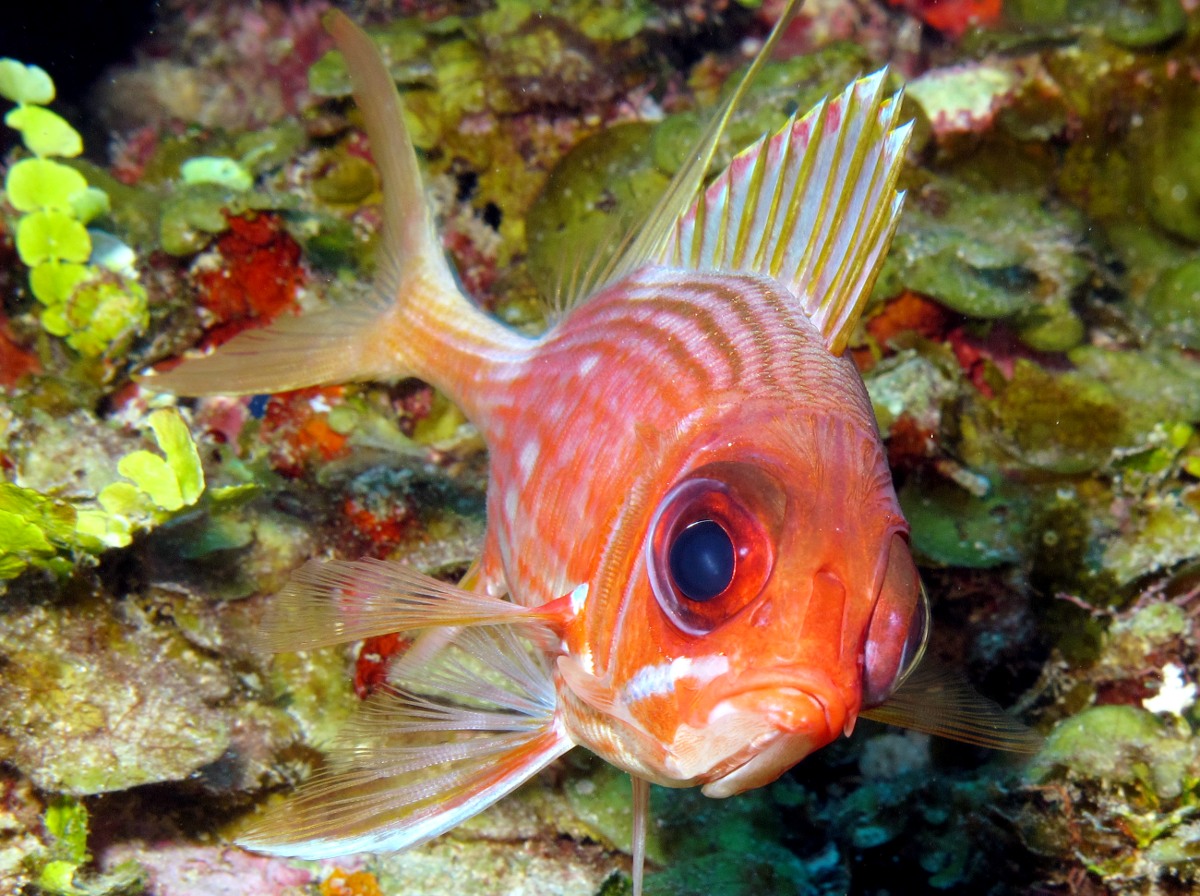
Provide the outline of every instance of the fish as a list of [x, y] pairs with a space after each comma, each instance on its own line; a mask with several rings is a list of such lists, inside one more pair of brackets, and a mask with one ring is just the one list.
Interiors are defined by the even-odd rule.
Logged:
[[886, 255], [905, 197], [896, 187], [912, 125], [900, 121], [901, 97], [885, 93], [886, 70], [867, 76], [742, 151], [707, 185], [703, 182], [733, 108], [798, 5], [793, 0], [742, 80], [718, 111], [652, 211], [623, 237], [607, 261], [576, 259], [559, 318], [540, 337], [517, 333], [483, 311], [461, 290], [442, 251], [395, 86], [370, 38], [340, 11], [328, 12], [324, 22], [345, 59], [382, 183], [383, 225], [378, 272], [367, 296], [240, 334], [213, 352], [146, 379], [151, 387], [183, 395], [269, 393], [322, 384], [418, 377], [445, 393], [477, 427], [489, 450], [483, 553], [455, 585], [391, 561], [309, 560], [275, 599], [264, 623], [262, 642], [273, 651], [302, 650], [400, 632], [414, 639], [332, 745], [329, 761], [280, 806], [255, 819], [237, 842], [255, 852], [312, 859], [404, 849], [434, 838], [497, 801], [577, 746], [584, 747], [633, 776], [633, 892], [642, 892], [649, 786], [695, 787], [718, 799], [766, 785], [867, 717], [1003, 749], [1030, 751], [1037, 741], [1018, 721], [922, 660], [931, 617], [865, 385], [845, 350]]

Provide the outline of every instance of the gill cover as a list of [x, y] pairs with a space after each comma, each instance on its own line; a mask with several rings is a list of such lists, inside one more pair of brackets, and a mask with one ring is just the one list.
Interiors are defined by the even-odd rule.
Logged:
[[924, 651], [929, 631], [929, 606], [906, 540], [901, 533], [892, 533], [880, 589], [871, 618], [864, 649], [862, 706], [868, 708], [882, 704], [895, 692], [916, 666]]

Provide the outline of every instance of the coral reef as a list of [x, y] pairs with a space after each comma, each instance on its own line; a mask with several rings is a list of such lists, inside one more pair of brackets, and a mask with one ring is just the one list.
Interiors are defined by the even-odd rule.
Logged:
[[[341, 65], [318, 21], [328, 3], [162, 3], [159, 26], [96, 93], [92, 121], [54, 103], [55, 59], [0, 60], [7, 142], [0, 223], [0, 892], [99, 896], [129, 894], [626, 893], [630, 823], [628, 779], [604, 764], [575, 756], [459, 830], [404, 855], [305, 864], [250, 855], [226, 844], [258, 807], [323, 764], [323, 746], [409, 644], [403, 637], [271, 658], [253, 634], [272, 592], [309, 556], [396, 558], [449, 580], [463, 575], [480, 549], [486, 468], [478, 435], [457, 410], [423, 383], [358, 384], [264, 396], [179, 401], [155, 394], [133, 374], [272, 319], [356, 294], [374, 273], [380, 181]], [[1200, 708], [1200, 226], [1199, 5], [1191, 0], [825, 0], [808, 3], [738, 110], [714, 165], [860, 72], [890, 63], [916, 131], [904, 177], [907, 210], [851, 353], [864, 372], [935, 613], [933, 654], [1046, 734], [1044, 750], [1028, 763], [861, 722], [854, 736], [813, 756], [772, 786], [719, 803], [692, 792], [654, 791], [648, 893], [1058, 893], [1191, 893], [1200, 877]], [[780, 6], [777, 2], [606, 0], [401, 3], [358, 5], [401, 88], [448, 252], [464, 285], [508, 324], [537, 333], [597, 258], [661, 190]]]

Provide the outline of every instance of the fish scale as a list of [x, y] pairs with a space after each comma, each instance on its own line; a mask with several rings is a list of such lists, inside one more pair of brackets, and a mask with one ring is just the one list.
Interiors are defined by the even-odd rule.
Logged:
[[[658, 431], [668, 430], [686, 409], [702, 406], [715, 395], [752, 397], [766, 391], [782, 402], [782, 385], [792, 386], [795, 402], [811, 410], [830, 406], [836, 392], [821, 385], [839, 376], [845, 381], [847, 362], [826, 352], [814, 327], [768, 281], [736, 275], [703, 274], [684, 279], [669, 271], [650, 268], [590, 302], [568, 322], [529, 348], [529, 357], [507, 381], [497, 409], [480, 409], [479, 424], [492, 453], [490, 490], [502, 556], [515, 559], [492, 567], [494, 574], [510, 576], [502, 587], [522, 604], [537, 605], [560, 595], [592, 566], [603, 544], [589, 533], [554, 525], [554, 519], [590, 520], [596, 529], [616, 509], [610, 507], [613, 488], [604, 473], [638, 463], [643, 449], [638, 439], [614, 440], [611, 436], [630, 418]], [[838, 406], [862, 427], [865, 439], [875, 432], [866, 391], [851, 389]], [[527, 475], [520, 470], [521, 447], [507, 442], [507, 433], [521, 433], [525, 441], [556, 448], [539, 453], [539, 463]], [[541, 549], [535, 564], [514, 549], [539, 532]], [[502, 498], [511, 489], [518, 491], [517, 513], [510, 513]], [[599, 359], [585, 376], [578, 372], [584, 358]], [[500, 436], [489, 423], [499, 413], [506, 423]], [[653, 388], [642, 388], [647, 367], [654, 371]], [[521, 406], [505, 400], [512, 393], [525, 397]], [[610, 331], [624, 334], [619, 344], [605, 338]], [[586, 477], [580, 470], [598, 468]]]
[[[884, 96], [885, 72], [869, 76], [741, 152], [707, 189], [701, 185], [733, 107], [797, 6], [792, 2], [743, 79], [722, 106], [653, 210], [604, 265], [580, 259], [576, 290], [560, 323], [537, 340], [510, 331], [462, 295], [446, 265], [390, 76], [371, 40], [338, 11], [324, 20], [346, 60], [382, 184], [384, 223], [379, 272], [370, 294], [356, 302], [242, 333], [211, 355], [188, 360], [150, 383], [178, 393], [265, 392], [357, 379], [420, 376], [446, 393], [481, 430], [490, 452], [484, 553], [459, 587], [385, 561], [309, 560], [270, 605], [262, 642], [272, 650], [306, 649], [385, 634], [414, 633], [415, 639], [330, 751], [330, 760], [283, 805], [255, 821], [238, 842], [259, 852], [313, 858], [414, 847], [494, 803], [577, 744], [634, 775], [633, 890], [641, 893], [649, 781], [725, 797], [771, 782], [816, 749], [851, 731], [861, 715], [1008, 750], [1032, 750], [1037, 739], [983, 699], [927, 670], [928, 609], [864, 385], [844, 351], [885, 255], [904, 198], [895, 188], [910, 128], [897, 122], [900, 98]], [[698, 525], [723, 549], [710, 556], [687, 534]]]

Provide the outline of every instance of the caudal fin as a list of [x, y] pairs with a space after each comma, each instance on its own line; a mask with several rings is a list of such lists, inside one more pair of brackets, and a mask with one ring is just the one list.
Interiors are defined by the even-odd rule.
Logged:
[[458, 289], [446, 263], [426, 201], [415, 151], [404, 123], [396, 88], [371, 38], [336, 9], [325, 16], [325, 24], [346, 61], [371, 148], [381, 176], [384, 219], [377, 274], [371, 291], [360, 300], [297, 318], [283, 318], [264, 329], [243, 332], [207, 356], [188, 359], [170, 371], [148, 375], [147, 384], [157, 389], [190, 395], [268, 393], [314, 385], [415, 375], [443, 387], [454, 384], [443, 368], [462, 352], [476, 351], [497, 338], [497, 324], [477, 309]]

